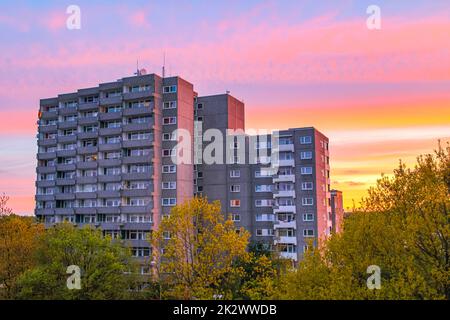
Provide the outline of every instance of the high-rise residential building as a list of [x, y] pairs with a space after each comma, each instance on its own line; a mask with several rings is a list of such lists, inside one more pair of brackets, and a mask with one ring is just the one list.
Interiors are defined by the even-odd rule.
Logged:
[[[151, 231], [158, 227], [161, 216], [169, 213], [173, 206], [191, 198], [196, 194], [205, 196], [210, 200], [220, 200], [224, 213], [231, 214], [237, 228], [243, 227], [251, 232], [253, 240], [262, 242], [285, 257], [298, 261], [311, 241], [327, 236], [334, 230], [330, 193], [328, 138], [313, 128], [299, 128], [280, 131], [276, 134], [279, 165], [274, 173], [267, 174], [265, 162], [271, 163], [272, 141], [275, 135], [266, 135], [266, 139], [245, 134], [244, 103], [228, 94], [198, 97], [192, 84], [178, 77], [162, 78], [154, 74], [128, 77], [109, 83], [48, 99], [41, 99], [39, 114], [36, 195], [36, 216], [48, 225], [68, 221], [78, 225], [91, 224], [101, 228], [105, 234], [128, 241], [134, 255], [145, 260], [151, 258], [151, 247], [146, 239]], [[209, 145], [219, 132], [224, 138], [220, 143], [223, 148], [223, 154], [212, 154], [223, 161], [212, 162], [201, 155], [211, 152]], [[182, 153], [192, 154], [191, 161], [181, 163], [172, 161], [181, 154], [176, 147], [180, 141], [179, 133], [188, 147]], [[256, 162], [249, 161], [254, 150], [259, 156]], [[228, 130], [234, 130], [234, 136], [226, 140]]]

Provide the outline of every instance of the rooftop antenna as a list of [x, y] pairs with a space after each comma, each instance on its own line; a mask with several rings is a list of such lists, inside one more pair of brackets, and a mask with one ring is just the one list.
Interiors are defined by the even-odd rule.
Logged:
[[134, 74], [137, 76], [141, 75], [140, 74], [139, 66], [139, 62], [140, 61], [136, 60], [136, 72]]
[[162, 74], [162, 78], [165, 78], [165, 63], [166, 59], [165, 50], [163, 56], [163, 61]]

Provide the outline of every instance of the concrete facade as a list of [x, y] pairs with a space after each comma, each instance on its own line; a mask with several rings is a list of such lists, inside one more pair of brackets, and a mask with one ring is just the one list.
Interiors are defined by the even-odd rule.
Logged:
[[[128, 77], [109, 83], [40, 101], [38, 140], [36, 195], [36, 216], [48, 225], [68, 220], [78, 225], [92, 224], [102, 229], [105, 234], [127, 240], [138, 258], [149, 259], [151, 252], [150, 244], [145, 240], [151, 230], [157, 228], [162, 215], [169, 214], [172, 207], [196, 195], [206, 196], [210, 201], [220, 200], [224, 213], [231, 214], [238, 228], [243, 227], [250, 231], [254, 241], [261, 241], [287, 258], [299, 260], [310, 241], [326, 237], [335, 229], [331, 206], [329, 166], [328, 138], [314, 128], [298, 128], [279, 131], [279, 144], [280, 167], [276, 174], [263, 175], [264, 165], [250, 162], [250, 150], [257, 150], [258, 154], [271, 151], [270, 134], [267, 143], [245, 134], [245, 112], [243, 102], [227, 94], [198, 97], [191, 83], [178, 77], [163, 78], [152, 74]], [[176, 148], [178, 137], [173, 130], [181, 130], [190, 136], [190, 151], [195, 159], [194, 144], [201, 146], [201, 152], [220, 156], [222, 163], [216, 164], [197, 162], [174, 164], [171, 157], [175, 154], [181, 156]], [[228, 129], [236, 130], [234, 139], [220, 141], [224, 147], [222, 155], [207, 147], [215, 138], [210, 129], [225, 137]]]

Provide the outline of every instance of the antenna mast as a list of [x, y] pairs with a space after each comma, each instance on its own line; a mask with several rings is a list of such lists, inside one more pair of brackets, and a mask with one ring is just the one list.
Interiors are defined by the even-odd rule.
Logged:
[[162, 78], [165, 78], [165, 64], [166, 56], [164, 51], [163, 57], [163, 61], [162, 74]]

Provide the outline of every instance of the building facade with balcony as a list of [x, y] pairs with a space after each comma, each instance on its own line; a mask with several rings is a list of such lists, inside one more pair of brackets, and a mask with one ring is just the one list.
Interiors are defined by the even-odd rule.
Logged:
[[[169, 213], [174, 206], [197, 195], [206, 196], [210, 201], [220, 200], [224, 214], [231, 214], [237, 228], [243, 227], [250, 231], [254, 241], [261, 241], [287, 258], [299, 260], [309, 243], [329, 234], [333, 229], [330, 194], [328, 139], [314, 128], [299, 128], [280, 131], [276, 142], [279, 159], [279, 167], [276, 173], [266, 174], [264, 162], [270, 163], [271, 135], [264, 141], [245, 134], [245, 110], [242, 102], [228, 94], [198, 97], [191, 83], [178, 77], [162, 78], [154, 74], [122, 78], [117, 81], [47, 99], [41, 99], [39, 113], [36, 194], [36, 216], [48, 225], [68, 221], [81, 226], [88, 224], [98, 226], [106, 235], [127, 240], [135, 256], [145, 260], [151, 258], [151, 247], [147, 240], [149, 233], [157, 227], [162, 216]], [[207, 134], [210, 128], [226, 137], [228, 130], [234, 130], [234, 137], [223, 141], [224, 151], [220, 163], [206, 163], [197, 159], [208, 151], [208, 144], [215, 139]], [[174, 130], [183, 130], [190, 135], [192, 163], [175, 164], [172, 160], [179, 140]], [[257, 162], [250, 162], [251, 151], [257, 150]]]

